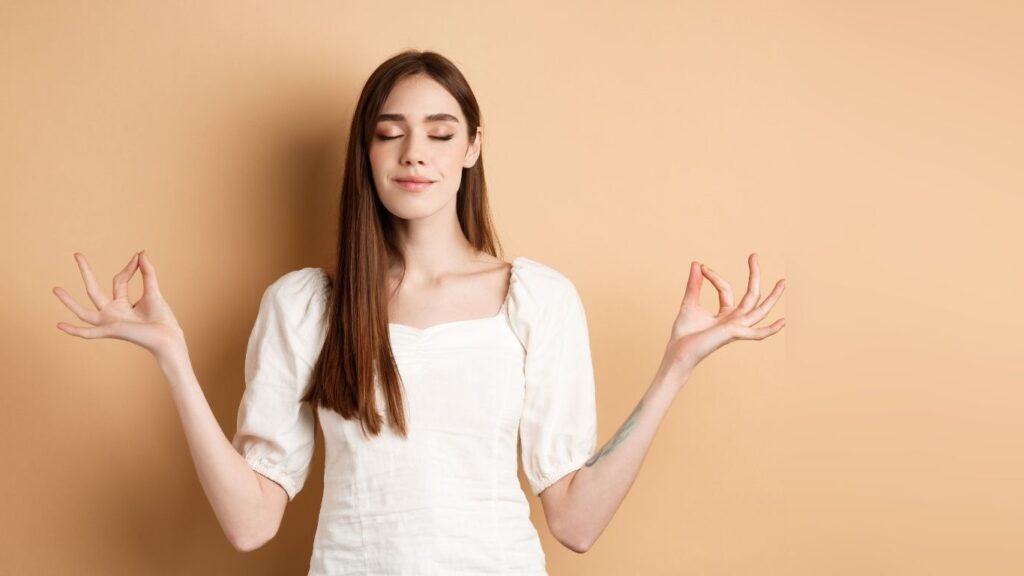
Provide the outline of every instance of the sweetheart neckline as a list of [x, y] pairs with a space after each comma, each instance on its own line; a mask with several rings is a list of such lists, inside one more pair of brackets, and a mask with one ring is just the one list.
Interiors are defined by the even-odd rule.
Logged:
[[516, 281], [517, 268], [522, 255], [513, 259], [510, 263], [510, 270], [509, 285], [504, 299], [497, 313], [486, 317], [475, 318], [443, 322], [420, 328], [405, 324], [392, 322], [388, 323], [389, 328], [396, 328], [408, 331], [417, 334], [425, 334], [443, 328], [455, 325], [479, 323], [488, 322], [498, 320], [504, 315], [506, 311], [513, 292], [513, 286]]
[[434, 324], [423, 328], [420, 328], [405, 324], [389, 322], [389, 328], [397, 328], [420, 334], [434, 331], [446, 327], [463, 324], [479, 323], [497, 320], [501, 318], [506, 309], [506, 304], [503, 303], [498, 313], [491, 316], [485, 317], [451, 321]]

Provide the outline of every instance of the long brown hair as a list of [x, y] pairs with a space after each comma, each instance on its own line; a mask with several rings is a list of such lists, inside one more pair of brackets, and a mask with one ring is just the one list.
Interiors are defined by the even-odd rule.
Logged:
[[[384, 415], [377, 411], [374, 374], [390, 415], [391, 424], [402, 437], [408, 437], [400, 376], [391, 349], [388, 321], [387, 268], [396, 261], [404, 271], [405, 262], [391, 225], [390, 214], [377, 195], [369, 158], [369, 146], [374, 133], [377, 116], [396, 81], [414, 74], [426, 74], [444, 87], [456, 99], [467, 122], [468, 134], [471, 144], [481, 123], [481, 116], [477, 101], [464, 76], [451, 61], [435, 52], [407, 50], [388, 58], [369, 77], [360, 95], [352, 120], [346, 156], [340, 202], [336, 265], [333, 273], [329, 270], [328, 303], [325, 311], [327, 328], [324, 344], [311, 375], [311, 386], [301, 400], [338, 412], [344, 419], [358, 418], [365, 437], [367, 430], [374, 436], [380, 435]], [[484, 174], [482, 150], [472, 168], [464, 168], [456, 200], [457, 219], [468, 242], [478, 250], [496, 256], [502, 250], [490, 219]]]

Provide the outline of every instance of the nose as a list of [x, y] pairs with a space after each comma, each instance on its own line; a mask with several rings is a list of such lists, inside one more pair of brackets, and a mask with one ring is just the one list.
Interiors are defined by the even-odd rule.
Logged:
[[406, 144], [402, 152], [401, 162], [405, 165], [414, 164], [423, 164], [425, 157], [422, 151], [422, 145], [419, 138], [411, 136], [404, 139], [405, 144]]

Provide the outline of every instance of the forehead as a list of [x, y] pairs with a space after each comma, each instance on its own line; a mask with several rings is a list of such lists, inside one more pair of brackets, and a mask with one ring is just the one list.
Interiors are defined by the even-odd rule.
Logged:
[[457, 101], [443, 86], [429, 76], [418, 74], [397, 81], [383, 104], [377, 121], [396, 120], [397, 115], [403, 115], [406, 122], [415, 123], [423, 121], [450, 121], [464, 123], [464, 119]]

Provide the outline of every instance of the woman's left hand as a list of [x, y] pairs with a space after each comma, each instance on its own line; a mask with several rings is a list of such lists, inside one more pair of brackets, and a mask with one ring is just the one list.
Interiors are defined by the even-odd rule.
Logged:
[[[768, 314], [784, 290], [785, 280], [780, 278], [773, 290], [763, 302], [756, 304], [760, 297], [759, 267], [756, 252], [748, 258], [750, 273], [747, 291], [738, 306], [734, 306], [732, 291], [728, 283], [710, 268], [696, 261], [691, 264], [690, 274], [679, 313], [674, 323], [670, 340], [667, 346], [663, 366], [682, 369], [688, 374], [700, 362], [715, 350], [734, 340], [761, 340], [779, 331], [786, 323], [782, 317], [767, 327], [753, 327]], [[700, 306], [700, 294], [704, 275], [719, 292], [720, 310], [714, 315]]]

